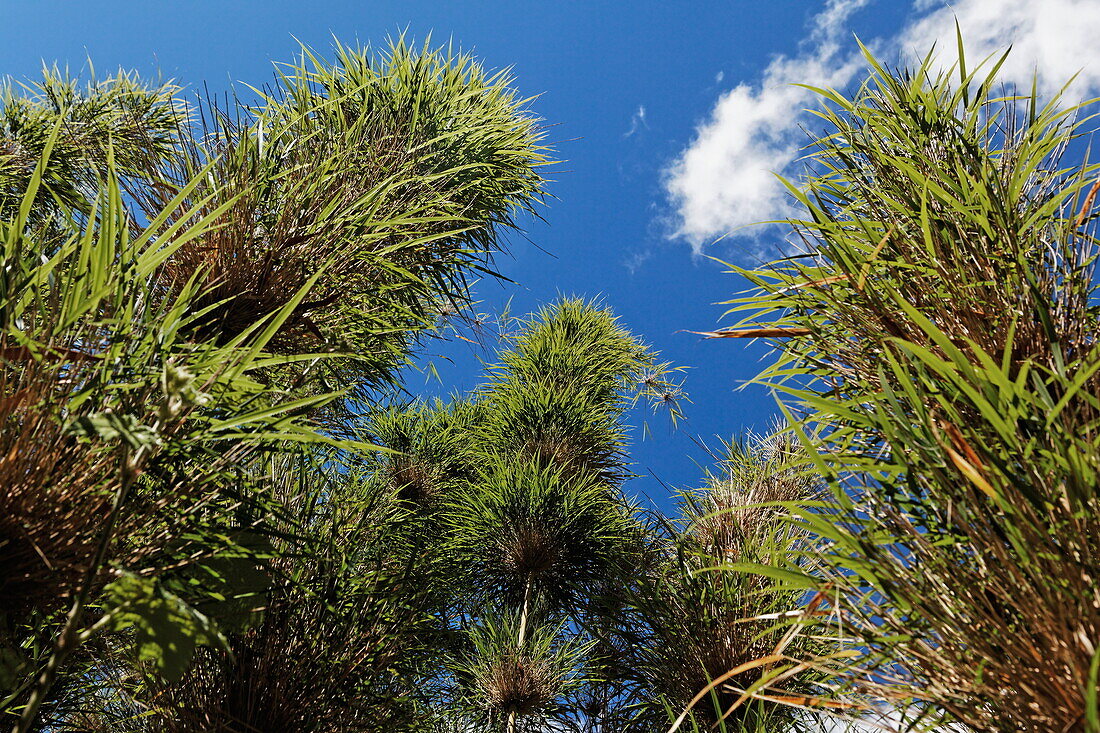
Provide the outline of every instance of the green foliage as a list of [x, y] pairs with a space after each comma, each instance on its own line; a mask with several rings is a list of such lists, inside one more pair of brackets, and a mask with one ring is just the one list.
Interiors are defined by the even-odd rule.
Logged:
[[438, 401], [430, 403], [418, 402], [381, 409], [372, 414], [367, 428], [370, 440], [387, 447], [392, 453], [375, 461], [374, 469], [401, 500], [410, 502], [423, 509], [434, 509], [446, 495], [471, 479], [481, 456], [476, 449], [473, 434], [478, 425], [479, 408], [470, 402], [456, 400], [448, 404]]
[[[14, 221], [0, 221], [3, 251], [0, 272], [0, 373], [5, 396], [0, 407], [0, 443], [9, 458], [0, 469], [5, 490], [0, 496], [0, 531], [8, 557], [0, 577], [5, 615], [11, 624], [5, 646], [21, 644], [28, 621], [36, 634], [57, 627], [57, 643], [38, 646], [32, 662], [46, 666], [20, 724], [25, 730], [61, 666], [77, 647], [86, 607], [114, 569], [145, 570], [179, 530], [166, 522], [168, 513], [186, 504], [201, 505], [218, 493], [222, 471], [264, 445], [325, 440], [301, 416], [330, 402], [335, 394], [291, 395], [276, 382], [259, 383], [252, 376], [271, 362], [265, 347], [306, 291], [296, 294], [289, 307], [268, 315], [235, 340], [224, 345], [187, 339], [188, 305], [199, 291], [193, 283], [170, 297], [158, 284], [159, 267], [184, 244], [213, 226], [213, 218], [191, 210], [160, 239], [153, 234], [161, 222], [135, 232], [116, 178], [106, 180], [86, 215], [71, 211], [44, 224], [34, 224], [38, 186], [52, 151], [48, 144]], [[166, 672], [177, 671], [175, 657], [164, 656]], [[7, 691], [17, 696], [27, 689], [21, 681]], [[58, 614], [67, 602], [73, 604], [64, 619]], [[143, 609], [163, 613], [164, 608], [146, 604]]]
[[421, 701], [428, 693], [418, 687], [444, 639], [431, 612], [429, 586], [421, 581], [425, 565], [411, 564], [412, 551], [407, 547], [408, 517], [380, 482], [362, 482], [315, 455], [284, 466], [298, 490], [295, 511], [278, 525], [284, 535], [273, 550], [273, 576], [251, 621], [227, 633], [227, 648], [204, 650], [179, 684], [172, 685], [159, 678], [150, 678], [141, 699], [160, 708], [156, 724], [168, 731], [215, 730], [411, 730], [426, 718]]
[[791, 509], [820, 499], [820, 482], [800, 469], [803, 455], [788, 431], [777, 431], [766, 436], [726, 446], [726, 455], [703, 489], [681, 493], [681, 515], [657, 530], [663, 539], [652, 548], [650, 564], [628, 575], [626, 598], [619, 623], [628, 639], [619, 662], [632, 682], [632, 704], [624, 730], [668, 729], [671, 720], [686, 729], [759, 730], [791, 729], [802, 717], [779, 700], [815, 700], [820, 691], [813, 684], [819, 676], [797, 665], [802, 658], [832, 653], [830, 642], [816, 635], [812, 615], [797, 619], [800, 625], [791, 630], [784, 622], [788, 611], [806, 597], [801, 589], [777, 589], [754, 568], [791, 564], [796, 572], [810, 572], [814, 562], [804, 554], [808, 533], [789, 524]]
[[523, 462], [506, 463], [493, 461], [483, 468], [467, 488], [452, 493], [440, 520], [446, 532], [445, 555], [453, 559], [456, 577], [466, 582], [465, 596], [477, 607], [503, 602], [522, 606], [528, 585], [534, 596], [557, 610], [577, 604], [577, 596], [600, 581], [639, 545], [639, 528], [628, 507], [603, 484], [591, 477], [571, 478], [560, 470]]
[[[260, 433], [270, 438], [309, 439], [313, 432], [294, 418], [305, 409], [324, 404], [331, 396], [320, 394], [303, 401], [282, 396], [275, 385], [264, 386], [249, 376], [265, 360], [264, 345], [287, 312], [272, 315], [248, 336], [223, 346], [191, 343], [183, 338], [187, 299], [194, 296], [194, 287], [172, 299], [158, 298], [155, 272], [177, 247], [212, 225], [211, 219], [193, 215], [188, 227], [176, 227], [170, 245], [153, 239], [149, 230], [132, 234], [117, 186], [106, 186], [84, 225], [70, 218], [62, 240], [25, 226], [37, 190], [32, 184], [24, 200], [24, 216], [16, 222], [0, 222], [3, 245], [3, 276], [0, 293], [0, 343], [4, 360], [3, 379], [8, 397], [2, 405], [4, 453], [17, 456], [5, 466], [4, 535], [11, 538], [11, 570], [0, 583], [13, 583], [46, 597], [68, 588], [94, 554], [101, 523], [108, 514], [123, 514], [120, 528], [128, 534], [149, 520], [149, 513], [121, 511], [134, 479], [169, 454], [179, 469], [214, 445]], [[161, 504], [202, 496], [204, 476], [222, 464], [215, 460], [182, 483], [176, 477], [164, 485], [142, 484]], [[18, 607], [23, 593], [6, 584], [6, 608]], [[194, 412], [204, 402], [202, 416]]]
[[188, 605], [178, 597], [162, 588], [153, 580], [127, 574], [103, 587], [103, 596], [110, 628], [117, 631], [133, 628], [134, 642], [139, 660], [151, 663], [161, 677], [169, 682], [176, 682], [182, 677], [190, 662], [195, 649], [198, 645], [226, 646], [226, 640], [211, 620]]
[[655, 382], [641, 386], [655, 388], [668, 365], [658, 365], [651, 354], [607, 312], [581, 300], [565, 299], [540, 311], [527, 320], [519, 323], [520, 329], [511, 340], [511, 348], [502, 354], [500, 365], [488, 390], [491, 395], [512, 385], [532, 388], [535, 384], [566, 391], [592, 405], [620, 410], [624, 402], [624, 389], [627, 395], [645, 378]]
[[628, 477], [623, 470], [626, 439], [618, 420], [626, 409], [645, 396], [656, 404], [667, 390], [676, 388], [669, 382], [669, 365], [660, 363], [606, 312], [578, 300], [564, 300], [539, 312], [510, 339], [510, 348], [502, 354], [501, 364], [493, 368], [490, 381], [478, 393], [484, 402], [483, 441], [498, 454], [561, 470], [572, 476], [598, 476], [605, 484], [618, 485]]
[[279, 308], [316, 273], [308, 295], [273, 341], [273, 348], [281, 354], [338, 350], [344, 353], [339, 373], [330, 377], [373, 388], [388, 382], [417, 335], [433, 326], [439, 302], [465, 303], [471, 273], [485, 269], [520, 211], [533, 212], [544, 186], [539, 170], [547, 161], [538, 126], [515, 93], [508, 74], [489, 75], [468, 55], [425, 47], [418, 50], [399, 40], [383, 52], [336, 46], [334, 63], [323, 61], [306, 48], [296, 63], [278, 66], [273, 86], [251, 107], [235, 101], [228, 109], [211, 108], [137, 200], [145, 212], [156, 212], [202, 169], [207, 170], [190, 196], [208, 211], [221, 208], [217, 230], [183, 248], [166, 266], [166, 282], [175, 288], [197, 277], [210, 286], [198, 305], [204, 312], [196, 325], [204, 337], [230, 340], [259, 316]]
[[[203, 715], [225, 690], [194, 675], [247, 669], [261, 643], [302, 652], [301, 691], [322, 701], [315, 716], [282, 729], [328, 726], [344, 714], [374, 730], [416, 708], [403, 657], [428, 617], [422, 590], [411, 590], [409, 557], [415, 543], [403, 531], [377, 532], [377, 524], [405, 518], [385, 494], [394, 515], [369, 516], [355, 495], [312, 493], [307, 479], [289, 482], [283, 457], [309, 446], [330, 445], [346, 458], [372, 446], [319, 429], [348, 391], [387, 383], [442, 297], [463, 301], [471, 274], [485, 265], [517, 211], [532, 208], [542, 193], [540, 133], [505, 75], [487, 76], [470, 57], [395, 44], [386, 55], [338, 47], [339, 66], [310, 57], [280, 71], [274, 91], [252, 107], [234, 101], [229, 111], [199, 104], [206, 114], [190, 118], [172, 86], [149, 87], [125, 73], [85, 89], [54, 71], [25, 95], [8, 89], [0, 113], [0, 449], [0, 540], [7, 554], [0, 572], [0, 647], [8, 660], [3, 705], [27, 732], [40, 714], [53, 725], [142, 727], [141, 720], [186, 721], [185, 709]], [[374, 701], [407, 698], [406, 712], [367, 713]], [[204, 649], [188, 668], [194, 647], [219, 639], [224, 634], [231, 651]], [[272, 720], [299, 706], [270, 704]], [[187, 703], [174, 694], [188, 685], [199, 696]], [[345, 684], [330, 684], [332, 668], [343, 670]], [[135, 657], [120, 640], [133, 636], [139, 645]], [[277, 686], [257, 684], [256, 695], [273, 694]]]
[[84, 415], [74, 420], [69, 429], [75, 435], [87, 438], [108, 441], [121, 441], [134, 451], [154, 446], [158, 443], [158, 434], [149, 426], [138, 423], [134, 415], [118, 415], [107, 413], [94, 413], [89, 415]]
[[959, 81], [934, 72], [931, 58], [915, 71], [891, 74], [869, 58], [875, 72], [853, 98], [822, 90], [831, 107], [821, 115], [834, 131], [818, 139], [808, 193], [798, 195], [809, 215], [794, 224], [805, 238], [808, 255], [744, 274], [761, 287], [732, 304], [749, 315], [743, 325], [790, 328], [798, 336], [782, 343], [782, 357], [760, 377], [785, 392], [792, 410], [802, 415], [815, 469], [829, 480], [835, 502], [827, 513], [807, 507], [794, 523], [816, 534], [817, 588], [831, 596], [836, 633], [848, 636], [854, 658], [833, 665], [839, 683], [857, 694], [914, 705], [927, 725], [947, 716], [978, 730], [1067, 730], [1082, 725], [1098, 694], [1091, 670], [1099, 631], [1096, 541], [1100, 354], [1096, 353], [1096, 244], [1091, 206], [1096, 165], [1063, 161], [1063, 154], [1084, 131], [1080, 108], [1041, 107], [1034, 96], [1003, 97], [995, 92], [998, 60], [983, 77], [958, 66]]
[[517, 645], [523, 622], [519, 613], [505, 612], [499, 616], [491, 611], [484, 614], [467, 635], [469, 648], [457, 657], [451, 668], [459, 682], [462, 695], [458, 703], [472, 720], [490, 730], [500, 729], [510, 715], [519, 719], [517, 731], [545, 730], [545, 720], [566, 712], [562, 702], [566, 695], [585, 681], [580, 670], [589, 647], [568, 636], [564, 622], [539, 624]]
[[[538, 730], [550, 725], [579, 725], [577, 697], [607, 683], [596, 672], [596, 639], [584, 629], [599, 598], [639, 559], [644, 543], [643, 526], [619, 488], [626, 475], [622, 414], [647, 391], [655, 392], [664, 385], [664, 367], [602, 307], [580, 301], [566, 299], [521, 322], [484, 385], [468, 400], [456, 400], [449, 405], [420, 403], [380, 412], [370, 420], [365, 433], [395, 452], [379, 458], [368, 467], [386, 485], [422, 535], [436, 573], [424, 572], [454, 637], [446, 652], [437, 656], [448, 665], [435, 673], [459, 705], [435, 698], [442, 719], [462, 730]], [[597, 720], [599, 711], [585, 713]]]
[[43, 69], [41, 80], [17, 87], [9, 80], [0, 90], [0, 219], [14, 218], [38, 166], [44, 164], [31, 216], [37, 224], [68, 209], [87, 213], [103, 179], [115, 174], [127, 179], [141, 179], [173, 150], [182, 126], [188, 121], [184, 106], [176, 98], [179, 88], [169, 82], [156, 85], [145, 84], [137, 75], [120, 70], [115, 76], [99, 81], [93, 79], [82, 88], [78, 80], [54, 67]]

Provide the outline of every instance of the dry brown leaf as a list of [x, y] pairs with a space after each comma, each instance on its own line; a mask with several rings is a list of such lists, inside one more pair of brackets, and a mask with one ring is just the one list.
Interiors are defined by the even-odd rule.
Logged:
[[762, 328], [708, 332], [702, 332], [688, 331], [691, 333], [709, 338], [757, 338], [780, 337], [796, 337], [808, 335], [812, 333], [810, 329], [803, 327], [764, 327]]

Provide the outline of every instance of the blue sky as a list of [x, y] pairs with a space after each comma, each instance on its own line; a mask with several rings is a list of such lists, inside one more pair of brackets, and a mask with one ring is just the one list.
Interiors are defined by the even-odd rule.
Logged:
[[[33, 79], [44, 61], [80, 69], [89, 57], [102, 73], [122, 67], [168, 76], [189, 87], [220, 92], [237, 83], [261, 84], [270, 78], [271, 62], [290, 59], [300, 41], [324, 52], [334, 36], [344, 42], [379, 43], [404, 29], [412, 39], [452, 40], [493, 68], [512, 67], [522, 93], [538, 96], [531, 108], [544, 119], [558, 159], [543, 222], [528, 222], [526, 239], [513, 237], [512, 256], [501, 258], [497, 268], [516, 285], [480, 284], [481, 310], [526, 313], [562, 294], [600, 297], [632, 329], [677, 365], [686, 366], [687, 418], [674, 433], [660, 416], [648, 416], [652, 433], [643, 441], [637, 431], [631, 456], [640, 475], [627, 489], [665, 504], [668, 488], [697, 486], [708, 458], [694, 439], [710, 443], [766, 426], [775, 411], [773, 398], [761, 388], [736, 389], [764, 366], [764, 346], [702, 339], [683, 332], [718, 327], [724, 309], [718, 305], [745, 285], [705, 255], [748, 264], [778, 252], [784, 233], [779, 228], [744, 227], [788, 212], [769, 171], [797, 174], [796, 156], [804, 138], [798, 123], [814, 124], [799, 111], [811, 103], [791, 83], [851, 85], [862, 74], [852, 37], [855, 33], [892, 61], [921, 51], [953, 30], [953, 14], [959, 17], [975, 58], [1014, 41], [1018, 50], [1005, 72], [1014, 80], [1040, 66], [1047, 87], [1083, 68], [1075, 95], [1100, 90], [1092, 40], [1100, 36], [1099, 0], [956, 0], [949, 9], [935, 0], [793, 0], [702, 2], [396, 2], [282, 1], [4, 2], [4, 21], [0, 36], [0, 74]], [[410, 376], [410, 390], [434, 393], [467, 389], [478, 382], [477, 360], [467, 344], [438, 350], [453, 361], [436, 360], [443, 384], [425, 384], [422, 375]]]

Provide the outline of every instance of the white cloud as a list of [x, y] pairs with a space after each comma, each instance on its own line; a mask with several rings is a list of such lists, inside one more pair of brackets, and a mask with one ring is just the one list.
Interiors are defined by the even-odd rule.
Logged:
[[639, 106], [633, 115], [632, 115], [630, 127], [623, 137], [630, 137], [640, 130], [641, 128], [648, 127], [646, 120], [646, 110], [644, 106], [640, 105]]
[[720, 96], [709, 120], [698, 129], [696, 138], [667, 172], [665, 185], [679, 213], [680, 224], [676, 234], [691, 243], [696, 254], [710, 238], [769, 218], [778, 218], [788, 213], [785, 190], [772, 172], [784, 170], [797, 155], [802, 138], [795, 120], [814, 95], [796, 84], [820, 86], [843, 86], [861, 67], [852, 51], [841, 48], [841, 31], [848, 16], [866, 4], [869, 0], [831, 0], [813, 22], [815, 30], [805, 44], [805, 51], [793, 58], [778, 57], [769, 64], [758, 87], [743, 83]]
[[926, 54], [933, 44], [937, 42], [942, 55], [953, 63], [956, 55], [955, 18], [962, 30], [968, 66], [991, 55], [1003, 53], [1011, 43], [1013, 48], [1000, 72], [1002, 78], [1030, 89], [1032, 75], [1037, 73], [1039, 92], [1045, 96], [1054, 95], [1074, 74], [1080, 74], [1068, 94], [1082, 97], [1100, 92], [1100, 63], [1095, 60], [1097, 35], [1100, 31], [1100, 3], [1095, 0], [963, 0], [947, 6], [925, 0], [919, 5], [927, 11], [902, 31], [897, 43], [909, 57]]
[[[784, 218], [791, 213], [789, 199], [774, 174], [797, 175], [796, 159], [807, 138], [800, 127], [809, 121], [805, 109], [816, 102], [813, 94], [793, 84], [844, 87], [864, 72], [865, 63], [857, 53], [848, 23], [853, 13], [868, 4], [869, 0], [829, 0], [811, 23], [812, 30], [796, 55], [776, 57], [768, 66], [757, 84], [742, 83], [720, 96], [707, 120], [700, 125], [693, 140], [666, 172], [664, 184], [678, 221], [674, 234], [690, 243], [695, 253], [719, 236], [755, 234], [745, 228], [760, 222]], [[910, 59], [926, 54], [935, 42], [941, 60], [955, 62], [955, 18], [962, 29], [969, 66], [1012, 45], [1013, 50], [999, 77], [1027, 88], [1037, 70], [1040, 93], [1049, 96], [1076, 73], [1081, 72], [1067, 101], [1100, 94], [1100, 63], [1094, 50], [1100, 34], [1100, 3], [1095, 0], [957, 0], [948, 6], [941, 0], [915, 0], [913, 19], [895, 36], [871, 41], [877, 51]]]

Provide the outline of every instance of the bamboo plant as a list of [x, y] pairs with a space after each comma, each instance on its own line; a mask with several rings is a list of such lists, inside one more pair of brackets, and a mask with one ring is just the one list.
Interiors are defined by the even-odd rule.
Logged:
[[979, 731], [1099, 730], [1096, 641], [1100, 632], [1096, 558], [1098, 363], [1094, 217], [1097, 167], [1083, 155], [1081, 140], [1091, 122], [1084, 108], [1041, 102], [1033, 90], [1002, 90], [996, 73], [1004, 58], [989, 59], [979, 70], [968, 69], [961, 54], [957, 66], [940, 73], [932, 56], [912, 70], [890, 71], [868, 56], [872, 74], [853, 96], [821, 89], [827, 131], [817, 138], [806, 191], [791, 188], [808, 215], [791, 223], [804, 239], [806, 255], [743, 273], [760, 288], [731, 303], [744, 320], [722, 336], [776, 335], [780, 358], [760, 378], [782, 392], [791, 413], [801, 419], [814, 470], [829, 481], [835, 503], [828, 511], [803, 511], [795, 523], [816, 534], [820, 573], [800, 573], [788, 566], [769, 571], [788, 585], [815, 589], [830, 600], [835, 629], [849, 639], [852, 658], [832, 666], [837, 684], [865, 702], [891, 705], [911, 725], [935, 725], [947, 719]]

